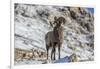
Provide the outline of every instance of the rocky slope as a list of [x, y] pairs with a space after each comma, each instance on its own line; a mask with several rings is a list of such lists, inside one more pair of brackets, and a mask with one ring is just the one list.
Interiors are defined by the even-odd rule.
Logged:
[[[71, 56], [74, 52], [78, 58], [78, 61], [90, 61], [94, 59], [94, 17], [93, 13], [90, 12], [87, 8], [83, 7], [75, 7], [57, 6], [48, 6], [42, 5], [24, 4], [15, 4], [14, 9], [14, 17], [15, 33], [15, 50], [16, 50], [21, 49], [25, 51], [29, 51], [33, 52], [32, 49], [43, 52], [43, 54], [46, 54], [45, 40], [44, 39], [47, 32], [52, 30], [53, 29], [50, 25], [49, 21], [53, 22], [52, 21], [54, 20], [54, 16], [60, 17], [61, 16], [65, 17], [67, 21], [66, 22], [64, 26], [64, 41], [61, 50], [61, 58], [63, 58], [67, 56]], [[15, 57], [15, 62], [16, 66], [18, 64], [37, 64], [44, 63], [44, 61], [34, 60], [33, 59], [27, 60], [19, 60]], [[16, 54], [17, 51], [15, 51], [15, 55], [16, 56], [18, 56], [18, 54]], [[56, 53], [56, 60], [57, 58], [58, 57]], [[50, 15], [52, 15], [53, 16], [49, 18]], [[46, 57], [46, 56], [42, 58], [42, 59]], [[40, 57], [35, 57], [38, 58]], [[46, 59], [45, 60], [46, 62]]]

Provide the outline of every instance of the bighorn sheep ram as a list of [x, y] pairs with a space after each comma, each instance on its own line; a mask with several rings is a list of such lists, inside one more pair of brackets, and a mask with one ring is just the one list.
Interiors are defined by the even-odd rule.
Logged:
[[[55, 61], [55, 57], [56, 47], [58, 47], [59, 60], [60, 58], [60, 49], [62, 45], [63, 41], [63, 31], [62, 22], [64, 24], [66, 21], [64, 17], [58, 17], [58, 19], [55, 15], [53, 24], [55, 24], [54, 29], [53, 27], [53, 31], [46, 32], [48, 33], [45, 35], [46, 48], [47, 52], [47, 60], [48, 58], [48, 52], [51, 47], [52, 49], [51, 55], [51, 59], [52, 61], [52, 56], [54, 56], [53, 60], [54, 59]], [[52, 24], [51, 26], [53, 26]]]

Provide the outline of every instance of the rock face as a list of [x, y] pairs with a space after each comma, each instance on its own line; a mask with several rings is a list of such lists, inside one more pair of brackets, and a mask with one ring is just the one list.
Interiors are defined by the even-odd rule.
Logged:
[[37, 49], [27, 50], [16, 48], [15, 49], [15, 61], [19, 61], [28, 60], [32, 60], [30, 59], [35, 60], [38, 58], [41, 59], [46, 58], [46, 53]]
[[[64, 41], [62, 45], [61, 52], [61, 58], [63, 58], [67, 56], [71, 56], [74, 52], [77, 57], [78, 57], [78, 61], [89, 61], [94, 60], [94, 14], [90, 12], [87, 8], [83, 7], [76, 7], [58, 6], [50, 6], [42, 5], [24, 4], [20, 4], [16, 3], [14, 6], [14, 17], [15, 33], [15, 65], [23, 64], [37, 64], [44, 63], [44, 61], [42, 59], [46, 60], [46, 53], [45, 38], [45, 34], [48, 32], [53, 30], [53, 29], [50, 25], [50, 21], [52, 24], [54, 20], [54, 16], [58, 17], [62, 16], [65, 17], [66, 21], [66, 23], [64, 25]], [[23, 60], [20, 60], [23, 59], [21, 54], [16, 53], [18, 52], [18, 49], [21, 49], [27, 51], [27, 53], [29, 52], [33, 53], [31, 54], [32, 56], [27, 56], [30, 57], [25, 59], [28, 59], [28, 63], [27, 63]], [[35, 60], [32, 59], [39, 58], [39, 53], [41, 55], [40, 58], [42, 58], [41, 61], [39, 59]], [[58, 56], [58, 52], [56, 52], [56, 60]], [[21, 57], [20, 59], [19, 58], [18, 55]], [[32, 49], [34, 49], [33, 52], [32, 51]], [[38, 54], [36, 53], [37, 50]], [[20, 61], [17, 61], [18, 59]], [[35, 53], [35, 56], [33, 56], [34, 55]], [[36, 55], [37, 54], [37, 57]]]

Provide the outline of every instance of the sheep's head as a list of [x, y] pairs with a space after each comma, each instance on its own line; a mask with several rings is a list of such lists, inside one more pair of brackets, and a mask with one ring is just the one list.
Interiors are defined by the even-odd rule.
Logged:
[[64, 17], [59, 17], [57, 20], [57, 24], [65, 24], [66, 21]]
[[58, 25], [59, 23], [59, 25], [67, 23], [66, 22], [66, 21], [65, 17], [61, 16], [59, 17], [52, 15], [50, 15], [48, 19], [49, 19], [49, 22], [52, 27], [54, 27], [54, 25]]

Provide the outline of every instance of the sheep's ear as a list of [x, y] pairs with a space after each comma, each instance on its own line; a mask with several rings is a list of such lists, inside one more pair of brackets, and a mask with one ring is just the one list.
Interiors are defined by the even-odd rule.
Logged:
[[54, 19], [54, 23], [52, 24], [56, 24], [55, 23], [57, 24], [57, 18], [55, 15]]
[[51, 21], [50, 22], [50, 26], [53, 27], [53, 25]]

